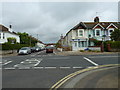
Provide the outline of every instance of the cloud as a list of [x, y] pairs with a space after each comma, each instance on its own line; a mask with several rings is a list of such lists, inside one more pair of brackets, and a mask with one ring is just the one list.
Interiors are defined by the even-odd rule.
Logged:
[[34, 2], [36, 3], [28, 2], [21, 2], [23, 3], [17, 2], [13, 2], [9, 3], [3, 3], [2, 6], [2, 18], [3, 22], [2, 23], [7, 26], [9, 26], [9, 24], [12, 24], [13, 26], [13, 30], [19, 32], [26, 32], [33, 36], [37, 37], [37, 33], [39, 35], [39, 39], [44, 42], [57, 42], [57, 41], [60, 37], [61, 34], [65, 35], [69, 30], [77, 24], [82, 21], [92, 21], [93, 23], [93, 19], [96, 15], [96, 12], [99, 12], [100, 20], [103, 21], [116, 21], [118, 18], [118, 14], [117, 8], [118, 10], [117, 2], [115, 3], [108, 3], [89, 2], [83, 3], [85, 2], [45, 2], [47, 3], [41, 2]]

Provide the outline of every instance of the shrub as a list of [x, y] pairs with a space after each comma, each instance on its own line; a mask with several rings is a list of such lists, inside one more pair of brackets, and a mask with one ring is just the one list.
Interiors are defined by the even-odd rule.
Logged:
[[80, 52], [84, 52], [84, 50], [80, 50]]
[[1, 45], [3, 51], [4, 50], [17, 50], [23, 47], [28, 47], [30, 45], [24, 44], [18, 44], [20, 43], [13, 44], [9, 43], [5, 43]]
[[12, 43], [16, 43], [16, 38], [12, 37], [10, 37], [6, 39], [9, 41], [7, 42]]

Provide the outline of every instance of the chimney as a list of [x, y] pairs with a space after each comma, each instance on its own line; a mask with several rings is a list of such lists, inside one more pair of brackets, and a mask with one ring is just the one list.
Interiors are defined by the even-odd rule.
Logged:
[[9, 25], [10, 30], [12, 27], [12, 25]]
[[12, 25], [9, 25], [9, 29], [10, 27], [9, 31], [12, 32], [13, 32], [12, 27]]
[[94, 19], [95, 20], [93, 21], [98, 23], [99, 21], [99, 17], [95, 17]]

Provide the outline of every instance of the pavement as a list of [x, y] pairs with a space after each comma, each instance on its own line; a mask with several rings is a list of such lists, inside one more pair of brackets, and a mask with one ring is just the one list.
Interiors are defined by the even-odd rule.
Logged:
[[78, 51], [61, 51], [63, 52], [56, 50], [55, 51], [56, 56], [57, 55], [68, 56], [73, 55], [71, 56], [82, 55], [96, 55], [109, 54], [116, 54], [120, 52], [92, 52], [86, 51], [82, 52]]
[[68, 77], [66, 76], [65, 78], [61, 79], [62, 80], [56, 83], [58, 84], [56, 84], [51, 88], [60, 88], [62, 90], [64, 88], [77, 88], [75, 89], [82, 88], [120, 88], [119, 85], [120, 87], [120, 73], [117, 72], [120, 70], [120, 69], [118, 65], [114, 66], [115, 65], [109, 65], [109, 67], [106, 67], [102, 66], [102, 68], [95, 68], [94, 66], [94, 68], [82, 70], [76, 73], [77, 72], [70, 74], [72, 75], [68, 75]]
[[[82, 55], [96, 55], [109, 54], [118, 54], [120, 52], [92, 52], [86, 51], [82, 52], [78, 51], [62, 51], [62, 52], [58, 50], [55, 49], [54, 52], [55, 55], [62, 56], [69, 56], [73, 55], [71, 56]], [[0, 57], [4, 57], [13, 56], [17, 56], [19, 54], [16, 52], [12, 53], [11, 53], [0, 55]]]

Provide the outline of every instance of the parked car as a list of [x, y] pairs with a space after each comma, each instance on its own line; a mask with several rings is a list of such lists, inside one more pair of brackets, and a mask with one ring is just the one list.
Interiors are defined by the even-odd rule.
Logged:
[[53, 47], [47, 46], [46, 49], [46, 53], [53, 53]]
[[31, 48], [29, 47], [22, 47], [18, 52], [19, 56], [21, 54], [31, 54]]
[[36, 47], [31, 47], [31, 52], [35, 52], [36, 51]]
[[40, 47], [35, 47], [35, 51], [37, 52], [42, 50], [41, 49]]

